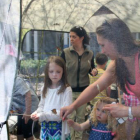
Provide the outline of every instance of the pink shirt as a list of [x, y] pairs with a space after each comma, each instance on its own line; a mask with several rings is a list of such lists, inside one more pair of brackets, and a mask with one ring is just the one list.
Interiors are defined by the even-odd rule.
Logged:
[[135, 84], [131, 85], [133, 84], [130, 84], [127, 80], [126, 82], [126, 86], [125, 87], [128, 94], [133, 95], [135, 95], [140, 101], [140, 76], [139, 61], [139, 54], [138, 52], [135, 56]]

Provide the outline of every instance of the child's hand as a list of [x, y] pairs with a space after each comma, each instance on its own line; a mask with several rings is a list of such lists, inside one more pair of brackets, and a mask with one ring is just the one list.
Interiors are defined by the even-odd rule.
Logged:
[[33, 121], [37, 121], [39, 118], [38, 114], [36, 113], [38, 112], [35, 112], [31, 114], [31, 118]]
[[91, 72], [92, 76], [96, 76], [98, 73], [98, 71], [95, 67]]
[[70, 119], [68, 119], [67, 122], [69, 126], [69, 127], [73, 127], [74, 123], [74, 121]]

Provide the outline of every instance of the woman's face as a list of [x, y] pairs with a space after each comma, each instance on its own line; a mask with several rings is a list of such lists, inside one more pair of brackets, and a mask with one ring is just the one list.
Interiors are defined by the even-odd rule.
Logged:
[[118, 54], [119, 55], [117, 50], [116, 49], [114, 44], [108, 40], [104, 38], [100, 35], [97, 35], [97, 39], [98, 43], [101, 47], [102, 51], [102, 53], [106, 54], [110, 59], [114, 60], [118, 58]]
[[75, 47], [76, 47], [82, 44], [84, 37], [80, 37], [74, 32], [70, 32], [70, 37], [71, 45]]

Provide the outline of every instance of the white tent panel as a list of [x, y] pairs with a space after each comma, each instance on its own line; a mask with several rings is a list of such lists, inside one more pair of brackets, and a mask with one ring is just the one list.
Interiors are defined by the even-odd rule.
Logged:
[[86, 23], [85, 28], [87, 31], [91, 32], [96, 30], [96, 26], [97, 27], [102, 24], [103, 21], [111, 18], [118, 18], [114, 15], [104, 15], [102, 16], [98, 16], [98, 18], [95, 16], [94, 16]]
[[[0, 112], [0, 124], [4, 123], [6, 121], [9, 114], [9, 111], [12, 97], [12, 93], [14, 84], [14, 80], [16, 72], [16, 66], [18, 51], [19, 35], [20, 15], [20, 4], [19, 0], [1, 0], [0, 3], [0, 107], [1, 105]], [[1, 140], [5, 140], [8, 139], [7, 134], [6, 127], [5, 123], [0, 134], [0, 138]]]
[[[23, 28], [34, 29], [56, 30], [61, 31], [69, 31], [73, 26], [77, 25], [84, 26], [87, 30], [89, 32], [95, 32], [96, 27], [103, 22], [104, 19], [112, 18], [113, 17], [117, 17], [123, 20], [129, 27], [132, 32], [140, 32], [140, 27], [139, 29], [140, 21], [140, 4], [138, 0], [107, 0], [55, 0], [23, 0]], [[109, 9], [112, 14], [107, 14], [107, 11], [100, 11], [102, 6], [103, 6]], [[97, 11], [99, 15], [95, 16], [95, 14]]]

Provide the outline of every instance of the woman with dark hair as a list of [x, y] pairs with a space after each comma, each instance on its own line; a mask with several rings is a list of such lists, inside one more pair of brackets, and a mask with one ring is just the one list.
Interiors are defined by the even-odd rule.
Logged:
[[98, 43], [101, 47], [102, 49], [102, 53], [104, 53], [113, 60], [112, 61], [107, 68], [107, 69], [103, 75], [95, 82], [85, 89], [76, 101], [68, 107], [61, 109], [61, 116], [62, 116], [64, 120], [68, 114], [69, 114], [75, 109], [83, 104], [84, 104], [96, 96], [99, 92], [106, 88], [115, 81], [117, 84], [124, 93], [125, 106], [121, 104], [114, 104], [106, 105], [103, 110], [109, 110], [111, 114], [115, 117], [128, 117], [128, 122], [126, 126], [127, 130], [128, 140], [129, 140], [133, 139], [129, 136], [132, 126], [129, 126], [131, 121], [132, 122], [139, 119], [135, 118], [140, 116], [140, 48], [136, 45], [134, 40], [129, 29], [125, 23], [122, 20], [118, 19], [112, 19], [107, 21], [106, 21], [100, 26], [96, 29], [97, 39]]
[[[64, 50], [61, 55], [61, 57], [65, 60], [66, 64], [68, 80], [69, 83], [72, 88], [73, 94], [73, 101], [75, 101], [84, 89], [88, 87], [89, 83], [89, 79], [88, 72], [89, 74], [94, 67], [95, 67], [94, 63], [94, 59], [93, 52], [89, 50], [88, 51], [87, 45], [89, 45], [89, 37], [87, 33], [84, 28], [79, 26], [74, 26], [70, 31], [70, 36], [71, 46], [68, 48], [64, 49]], [[75, 110], [70, 117], [71, 117], [71, 119], [75, 120], [79, 123], [81, 123], [85, 121], [85, 114], [86, 104], [83, 105]], [[71, 139], [74, 140], [82, 140], [82, 133], [84, 132], [79, 132], [72, 130], [71, 131]], [[96, 74], [96, 71], [95, 72]]]

